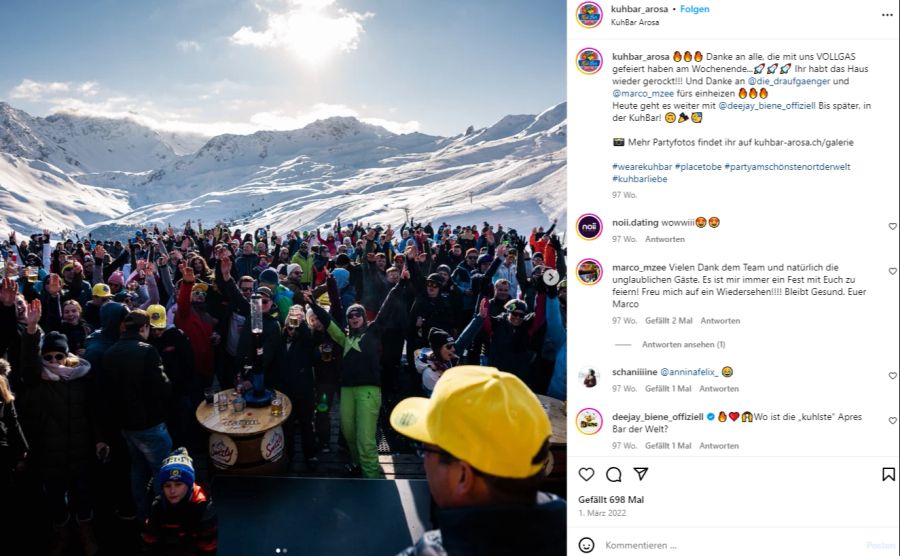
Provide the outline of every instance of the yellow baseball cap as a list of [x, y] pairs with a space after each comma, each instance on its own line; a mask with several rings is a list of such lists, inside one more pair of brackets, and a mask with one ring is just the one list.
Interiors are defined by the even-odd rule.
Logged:
[[147, 311], [150, 321], [150, 326], [153, 328], [164, 329], [167, 325], [167, 316], [165, 308], [161, 305], [156, 304], [148, 307]]
[[92, 296], [97, 297], [105, 298], [114, 297], [108, 285], [103, 283], [96, 283], [92, 288]]
[[508, 478], [525, 478], [533, 476], [542, 470], [546, 460], [534, 460], [552, 433], [550, 421], [535, 394], [516, 376], [491, 367], [461, 366], [447, 370], [436, 385], [431, 398], [408, 398], [400, 402], [391, 413], [390, 422], [395, 430], [412, 439], [437, 446], [459, 459], [467, 462], [478, 470], [494, 476]]

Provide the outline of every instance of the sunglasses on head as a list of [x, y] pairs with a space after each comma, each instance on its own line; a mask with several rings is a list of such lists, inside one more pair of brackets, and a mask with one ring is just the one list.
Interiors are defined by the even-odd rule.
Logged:
[[60, 361], [64, 360], [67, 356], [61, 353], [57, 353], [53, 354], [46, 354], [43, 356], [43, 360], [49, 362], [55, 361]]

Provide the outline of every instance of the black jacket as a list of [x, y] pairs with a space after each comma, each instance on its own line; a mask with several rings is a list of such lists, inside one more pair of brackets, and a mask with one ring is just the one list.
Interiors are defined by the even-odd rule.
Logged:
[[175, 398], [190, 394], [195, 372], [193, 349], [185, 333], [176, 327], [172, 326], [165, 330], [159, 338], [155, 338], [151, 335], [148, 341], [159, 353], [163, 364], [163, 368], [172, 385], [172, 394]]
[[27, 393], [23, 406], [22, 424], [31, 448], [30, 461], [34, 464], [44, 479], [67, 479], [88, 473], [94, 457], [94, 445], [100, 436], [91, 413], [92, 372], [74, 380], [64, 381], [50, 381], [42, 378], [42, 364], [39, 352], [39, 334], [25, 334], [22, 338], [22, 353]]
[[161, 357], [155, 347], [146, 342], [135, 332], [125, 332], [115, 344], [107, 350], [103, 357], [103, 373], [101, 377], [101, 389], [105, 407], [111, 410], [107, 417], [119, 425], [120, 429], [135, 431], [144, 430], [164, 422], [171, 393], [171, 383], [164, 371]]
[[392, 317], [402, 288], [406, 286], [407, 280], [401, 280], [389, 293], [375, 318], [360, 330], [347, 335], [332, 321], [330, 314], [314, 302], [312, 307], [318, 320], [323, 324], [329, 334], [341, 348], [343, 356], [341, 371], [341, 386], [347, 387], [362, 386], [381, 386], [380, 352], [381, 348], [381, 337], [387, 322]]

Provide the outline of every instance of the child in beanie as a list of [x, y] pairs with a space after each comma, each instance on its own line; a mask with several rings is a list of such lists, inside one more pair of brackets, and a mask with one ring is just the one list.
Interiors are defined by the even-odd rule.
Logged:
[[149, 554], [172, 556], [203, 555], [215, 555], [217, 548], [217, 518], [209, 496], [203, 487], [195, 482], [195, 475], [192, 461], [186, 449], [182, 447], [174, 451], [164, 460], [158, 477], [163, 493], [154, 500], [142, 534], [145, 552]]

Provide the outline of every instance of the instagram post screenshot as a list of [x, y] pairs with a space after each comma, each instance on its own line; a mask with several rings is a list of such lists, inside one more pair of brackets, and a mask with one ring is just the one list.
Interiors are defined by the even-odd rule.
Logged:
[[0, 3], [0, 378], [0, 555], [123, 555], [579, 556], [584, 554], [791, 555], [900, 554], [900, 171], [900, 10], [894, 1], [701, 2], [540, 0], [159, 0], [12, 1]]
[[160, 2], [5, 2], [1, 5], [0, 118], [0, 483], [2, 555], [228, 555], [563, 554], [567, 548], [566, 272], [567, 180], [566, 16], [559, 2], [352, 0], [168, 0]]
[[829, 2], [696, 3], [692, 4], [569, 2], [568, 50], [569, 142], [570, 265], [577, 274], [570, 297], [569, 412], [569, 554], [896, 554], [898, 550], [897, 425], [898, 300], [897, 265], [898, 164], [897, 6], [875, 2], [858, 7]]

